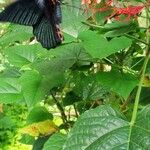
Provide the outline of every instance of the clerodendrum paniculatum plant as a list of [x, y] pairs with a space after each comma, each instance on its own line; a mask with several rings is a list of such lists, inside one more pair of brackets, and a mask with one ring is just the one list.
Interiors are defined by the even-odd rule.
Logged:
[[[33, 145], [34, 150], [42, 149], [45, 150], [116, 150], [148, 150], [150, 146], [150, 107], [149, 103], [150, 97], [150, 64], [149, 60], [150, 56], [150, 0], [135, 0], [131, 1], [119, 0], [64, 0], [62, 3], [62, 11], [63, 19], [61, 27], [65, 38], [64, 42], [58, 47], [49, 51], [46, 50], [33, 39], [31, 28], [11, 24], [2, 26], [0, 41], [0, 46], [2, 58], [2, 67], [0, 77], [0, 103], [4, 105], [27, 105], [28, 111], [25, 127], [19, 130], [22, 134], [21, 142]], [[3, 118], [5, 114], [1, 111], [2, 116], [0, 121], [6, 124]]]

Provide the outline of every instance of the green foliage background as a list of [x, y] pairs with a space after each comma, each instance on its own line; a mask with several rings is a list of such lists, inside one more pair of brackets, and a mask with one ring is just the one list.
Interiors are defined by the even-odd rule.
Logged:
[[[0, 149], [5, 150], [27, 149], [40, 150], [68, 150], [72, 149], [77, 150], [95, 150], [118, 149], [133, 150], [137, 149], [146, 150], [150, 147], [150, 132], [149, 123], [150, 117], [149, 113], [150, 109], [149, 101], [150, 97], [150, 62], [148, 62], [150, 50], [150, 44], [148, 29], [150, 24], [149, 17], [150, 13], [148, 8], [143, 11], [137, 20], [131, 19], [131, 22], [118, 22], [113, 19], [111, 23], [106, 23], [106, 16], [112, 12], [108, 12], [97, 14], [92, 18], [79, 9], [81, 2], [80, 0], [63, 1], [68, 5], [62, 5], [63, 17], [62, 29], [65, 39], [64, 43], [60, 46], [49, 51], [42, 48], [40, 44], [33, 40], [32, 28], [13, 24], [0, 24], [0, 59], [1, 63], [0, 70], [0, 102], [1, 106], [0, 115]], [[41, 129], [47, 128], [39, 123], [49, 120], [57, 125], [56, 133], [49, 131], [55, 126], [51, 124], [46, 132]], [[38, 129], [39, 136], [32, 136], [31, 133], [35, 133], [35, 125]], [[0, 1], [0, 5], [3, 7], [3, 1]], [[21, 133], [22, 128], [26, 134]], [[135, 2], [143, 2], [139, 0]], [[27, 148], [24, 144], [28, 145]]]

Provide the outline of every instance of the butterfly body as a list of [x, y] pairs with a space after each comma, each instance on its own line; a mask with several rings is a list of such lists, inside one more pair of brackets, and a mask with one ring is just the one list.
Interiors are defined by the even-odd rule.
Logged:
[[5, 8], [5, 10], [0, 13], [0, 22], [10, 22], [20, 24], [22, 25], [33, 26], [33, 33], [38, 41], [41, 43], [43, 47], [48, 49], [53, 48], [57, 46], [62, 42], [63, 38], [62, 34], [60, 30], [60, 24], [62, 19], [61, 12], [60, 0], [17, 0], [17, 1], [11, 4]]

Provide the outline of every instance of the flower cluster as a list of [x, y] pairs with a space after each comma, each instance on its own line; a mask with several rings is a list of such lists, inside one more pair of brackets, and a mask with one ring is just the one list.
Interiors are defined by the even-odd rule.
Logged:
[[130, 20], [131, 18], [131, 17], [136, 19], [139, 13], [143, 10], [146, 5], [147, 7], [150, 2], [148, 0], [147, 4], [143, 4], [143, 5], [122, 7], [115, 6], [114, 1], [115, 0], [105, 0], [105, 5], [104, 3], [103, 7], [97, 9], [96, 5], [102, 2], [100, 1], [102, 0], [82, 0], [82, 4], [83, 4], [88, 6], [88, 9], [92, 10], [93, 15], [97, 13], [98, 12], [100, 12], [108, 10], [112, 10], [112, 14], [106, 18], [115, 18], [116, 20], [120, 20], [120, 16], [123, 15], [126, 17], [126, 20]]
[[[94, 3], [98, 4], [102, 1], [100, 0], [82, 0], [82, 4], [90, 4]], [[113, 1], [114, 0], [106, 0], [106, 4], [109, 5], [111, 5]]]
[[120, 20], [120, 17], [118, 16], [122, 15], [126, 15], [128, 17], [126, 19], [127, 21], [130, 20], [131, 17], [135, 17], [133, 18], [137, 19], [137, 15], [143, 10], [144, 6], [129, 6], [125, 8], [118, 8], [114, 7], [114, 14], [113, 13], [110, 17], [114, 15], [115, 16], [117, 16], [115, 18], [117, 19], [115, 20]]

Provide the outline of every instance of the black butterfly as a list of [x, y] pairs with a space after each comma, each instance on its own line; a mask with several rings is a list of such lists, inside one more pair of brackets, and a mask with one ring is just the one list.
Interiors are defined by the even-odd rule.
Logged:
[[0, 22], [10, 22], [20, 24], [22, 25], [33, 26], [33, 33], [36, 37], [37, 41], [39, 41], [42, 45], [43, 47], [48, 49], [53, 48], [59, 45], [60, 45], [63, 40], [63, 38], [62, 34], [60, 30], [60, 25], [62, 18], [61, 12], [61, 8], [60, 3], [61, 5], [61, 0], [17, 0], [5, 8], [5, 10], [0, 13]]

